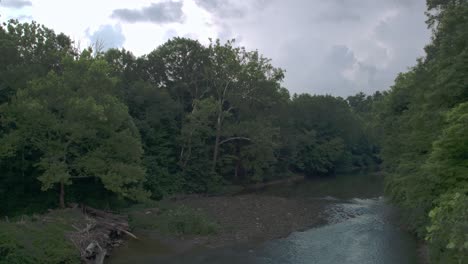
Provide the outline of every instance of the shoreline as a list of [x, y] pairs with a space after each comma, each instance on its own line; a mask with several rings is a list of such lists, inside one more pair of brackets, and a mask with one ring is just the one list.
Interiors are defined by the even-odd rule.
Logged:
[[192, 199], [174, 202], [176, 206], [186, 206], [202, 212], [215, 221], [220, 225], [220, 229], [218, 233], [212, 236], [207, 237], [205, 241], [207, 247], [215, 248], [240, 243], [259, 242], [287, 236], [293, 232], [308, 229], [326, 222], [322, 215], [325, 204], [321, 201], [312, 202], [296, 198], [288, 198], [259, 194], [242, 194], [242, 195], [223, 197], [205, 197], [197, 199]]
[[[183, 206], [204, 214], [211, 220], [217, 223], [219, 228], [215, 234], [207, 235], [185, 235], [165, 234], [153, 229], [136, 228], [132, 231], [145, 242], [155, 244], [155, 250], [163, 255], [169, 255], [178, 254], [197, 249], [213, 249], [244, 244], [254, 244], [289, 236], [292, 232], [302, 231], [325, 224], [324, 208], [331, 201], [315, 200], [308, 200], [300, 198], [287, 198], [262, 194], [251, 193], [231, 196], [195, 197], [173, 201], [165, 201], [166, 206], [175, 207]], [[137, 244], [140, 242], [127, 240], [125, 244], [114, 250], [110, 259], [118, 260], [121, 256], [125, 256], [126, 252], [133, 243]], [[157, 217], [158, 208], [148, 208], [135, 213], [142, 217], [150, 212]]]

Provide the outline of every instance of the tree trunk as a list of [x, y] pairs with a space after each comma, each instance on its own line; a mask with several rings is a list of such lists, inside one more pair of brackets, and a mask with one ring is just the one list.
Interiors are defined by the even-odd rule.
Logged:
[[235, 168], [234, 181], [235, 183], [239, 183], [239, 174], [241, 166], [240, 148], [239, 144], [237, 144], [235, 145], [236, 153], [236, 159], [237, 157], [235, 164]]
[[[22, 151], [21, 164], [21, 168], [22, 182], [26, 181], [25, 180], [25, 158], [24, 154], [25, 150], [25, 148], [23, 145]], [[26, 193], [26, 184], [23, 184], [22, 187], [24, 193]]]
[[65, 207], [65, 202], [64, 198], [65, 194], [64, 185], [63, 181], [61, 182], [60, 183], [60, 197], [59, 195], [60, 208], [64, 209]]
[[218, 112], [216, 128], [216, 136], [214, 149], [213, 156], [212, 172], [216, 172], [216, 168], [219, 149], [220, 143], [221, 133], [223, 118], [224, 118], [223, 114], [223, 106], [225, 101], [226, 95], [228, 88], [230, 82], [227, 82], [224, 88], [224, 90], [221, 96], [218, 100]]
[[182, 170], [186, 170], [185, 169], [191, 156], [192, 146], [192, 136], [194, 131], [192, 129], [191, 132], [190, 132], [187, 146], [188, 150], [187, 149], [187, 154], [185, 154], [185, 146], [182, 147], [181, 153], [180, 162]]
[[221, 128], [222, 116], [221, 118], [222, 113], [221, 110], [218, 116], [216, 130], [216, 136], [214, 149], [213, 156], [212, 172], [214, 172], [216, 171], [216, 167], [219, 149], [221, 133]]

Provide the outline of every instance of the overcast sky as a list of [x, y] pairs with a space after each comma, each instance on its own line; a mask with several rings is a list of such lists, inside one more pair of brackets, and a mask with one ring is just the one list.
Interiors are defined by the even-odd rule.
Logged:
[[177, 36], [194, 38], [206, 44], [209, 38], [225, 40], [235, 38], [239, 44], [250, 49], [257, 49], [267, 57], [273, 59], [273, 64], [287, 71], [284, 86], [294, 93], [328, 94], [346, 96], [362, 91], [369, 93], [386, 89], [392, 84], [396, 74], [415, 64], [415, 59], [424, 55], [423, 46], [429, 42], [430, 33], [425, 24], [425, 0], [216, 0], [83, 0], [79, 1], [49, 0], [0, 0], [0, 19], [18, 18], [22, 21], [34, 20], [69, 36], [83, 48], [96, 40], [103, 40], [105, 47], [123, 47], [139, 55], [146, 54], [170, 38]]

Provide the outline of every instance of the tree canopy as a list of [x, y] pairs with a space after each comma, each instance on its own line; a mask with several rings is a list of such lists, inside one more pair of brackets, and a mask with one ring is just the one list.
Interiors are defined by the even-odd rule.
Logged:
[[391, 89], [378, 104], [378, 108], [373, 111], [378, 130], [382, 132], [379, 138], [381, 145], [381, 155], [387, 176], [387, 193], [403, 210], [407, 225], [420, 236], [427, 239], [431, 248], [431, 255], [436, 263], [465, 263], [468, 259], [468, 239], [466, 213], [468, 209], [467, 197], [468, 193], [467, 105], [468, 95], [468, 1], [435, 1], [428, 0], [428, 25], [433, 31], [432, 42], [425, 47], [426, 56], [418, 60], [417, 64], [407, 72], [399, 75]]
[[380, 166], [386, 177], [386, 193], [402, 210], [406, 225], [420, 237], [428, 241], [432, 257], [436, 263], [462, 263], [468, 259], [467, 221], [468, 173], [468, 2], [464, 0], [428, 0], [427, 23], [433, 34], [431, 42], [425, 48], [426, 53], [411, 69], [398, 75], [389, 90], [369, 95], [362, 93], [344, 98], [325, 95], [295, 94], [291, 96], [282, 83], [285, 73], [257, 51], [250, 51], [240, 46], [233, 40], [225, 42], [215, 40], [206, 45], [192, 39], [176, 37], [157, 47], [151, 53], [138, 57], [124, 49], [95, 50], [77, 50], [70, 38], [35, 22], [23, 23], [13, 20], [0, 25], [0, 214], [18, 214], [35, 212], [69, 202], [104, 203], [100, 206], [161, 198], [180, 193], [215, 193], [230, 185], [244, 185], [283, 178], [299, 173], [307, 177], [326, 176], [345, 171]]
[[[301, 173], [307, 176], [328, 175], [341, 170], [370, 166], [377, 161], [371, 147], [361, 147], [362, 139], [366, 137], [360, 117], [343, 99], [328, 96], [295, 95], [292, 99], [281, 83], [285, 73], [257, 51], [249, 51], [237, 45], [234, 40], [222, 43], [218, 39], [205, 46], [194, 40], [183, 38], [171, 39], [146, 55], [137, 57], [127, 50], [111, 49], [106, 51], [76, 50], [68, 37], [36, 23], [22, 23], [12, 20], [0, 27], [0, 52], [5, 60], [0, 69], [1, 160], [0, 197], [9, 205], [2, 209], [7, 212], [24, 205], [26, 212], [37, 200], [36, 207], [54, 205], [54, 193], [58, 191], [62, 207], [68, 201], [89, 201], [119, 197], [140, 200], [150, 197], [157, 199], [176, 193], [216, 192], [225, 185], [240, 185], [287, 177], [293, 173]], [[65, 197], [65, 186], [69, 191]]]

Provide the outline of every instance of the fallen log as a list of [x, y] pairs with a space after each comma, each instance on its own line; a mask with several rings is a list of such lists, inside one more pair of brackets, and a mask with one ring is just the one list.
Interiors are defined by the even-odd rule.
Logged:
[[128, 218], [126, 215], [120, 215], [82, 205], [78, 206], [75, 203], [70, 206], [75, 210], [79, 210], [85, 215], [84, 220], [74, 224], [72, 226], [76, 231], [67, 233], [69, 238], [78, 249], [80, 253], [82, 261], [89, 264], [93, 263], [102, 264], [106, 256], [111, 252], [113, 248], [122, 244], [122, 237], [125, 235], [135, 239], [139, 239], [135, 235], [131, 233], [129, 229]]
[[126, 234], [135, 239], [139, 239], [136, 236], [127, 230], [125, 229], [128, 229], [128, 223], [126, 227], [127, 228], [121, 227], [121, 226], [110, 223], [105, 222], [101, 222], [100, 224], [109, 226], [112, 229], [114, 229], [122, 232]]
[[105, 250], [103, 250], [96, 256], [95, 261], [94, 263], [97, 264], [103, 264], [104, 262], [104, 260], [107, 254], [107, 250], [103, 249]]

